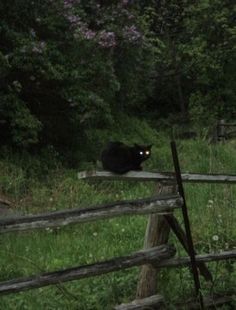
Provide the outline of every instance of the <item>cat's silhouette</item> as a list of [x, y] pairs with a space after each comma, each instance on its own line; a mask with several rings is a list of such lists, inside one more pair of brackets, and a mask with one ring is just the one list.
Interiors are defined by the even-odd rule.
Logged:
[[104, 169], [115, 173], [122, 174], [127, 172], [131, 170], [142, 170], [141, 164], [150, 157], [151, 153], [151, 149], [152, 145], [146, 145], [148, 146], [135, 144], [133, 146], [129, 146], [121, 142], [109, 142], [101, 154], [101, 158], [102, 164]]

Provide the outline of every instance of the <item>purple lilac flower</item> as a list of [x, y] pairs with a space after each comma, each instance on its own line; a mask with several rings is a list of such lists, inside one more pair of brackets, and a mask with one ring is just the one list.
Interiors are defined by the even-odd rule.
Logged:
[[96, 35], [96, 32], [89, 29], [87, 29], [87, 30], [83, 32], [83, 34], [84, 38], [89, 40], [93, 39]]
[[71, 9], [75, 4], [79, 4], [80, 2], [80, 0], [64, 0], [64, 8], [67, 9]]
[[80, 18], [77, 16], [73, 14], [66, 14], [65, 16], [72, 26], [74, 26], [78, 25], [79, 21], [80, 23]]
[[80, 17], [79, 17], [75, 14], [74, 13], [73, 9], [74, 5], [79, 4], [80, 2], [80, 0], [64, 0], [64, 10], [63, 15], [68, 21], [69, 22], [71, 27], [74, 28], [78, 27], [80, 22]]
[[130, 42], [137, 42], [140, 38], [141, 40], [142, 35], [141, 34], [137, 29], [135, 25], [133, 25], [129, 27], [126, 26], [124, 29], [124, 32], [123, 32], [125, 39], [126, 39]]
[[122, 5], [127, 5], [129, 2], [129, 0], [122, 0]]
[[108, 32], [104, 30], [100, 32], [99, 37], [99, 42], [98, 40], [99, 45], [105, 48], [114, 47], [116, 46], [116, 40], [115, 33], [113, 32]]

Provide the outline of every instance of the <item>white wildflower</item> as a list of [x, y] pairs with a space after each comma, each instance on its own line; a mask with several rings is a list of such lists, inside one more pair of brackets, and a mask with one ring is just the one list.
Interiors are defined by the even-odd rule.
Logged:
[[217, 235], [213, 235], [212, 238], [213, 241], [218, 241], [219, 240], [219, 236]]
[[214, 201], [212, 200], [208, 200], [207, 206], [208, 208], [212, 208], [214, 203]]

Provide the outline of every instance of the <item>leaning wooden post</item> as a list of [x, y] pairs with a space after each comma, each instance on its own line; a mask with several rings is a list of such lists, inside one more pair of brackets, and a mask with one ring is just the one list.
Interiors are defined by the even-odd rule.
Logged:
[[[146, 230], [144, 242], [144, 249], [152, 248], [158, 245], [166, 244], [169, 238], [170, 228], [163, 215], [151, 214], [149, 218]], [[143, 298], [151, 296], [157, 294], [157, 283], [158, 269], [153, 266], [154, 265], [143, 265], [141, 268], [139, 279], [137, 287], [136, 298]], [[163, 194], [171, 194], [176, 193], [176, 183], [157, 183], [157, 191], [158, 195]]]

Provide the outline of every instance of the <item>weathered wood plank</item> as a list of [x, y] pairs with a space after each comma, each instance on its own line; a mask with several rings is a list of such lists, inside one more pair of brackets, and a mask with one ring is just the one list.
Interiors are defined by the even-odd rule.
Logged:
[[[52, 272], [46, 273], [36, 276], [15, 279], [3, 282], [0, 282], [0, 295], [13, 293], [58, 283], [86, 278], [103, 274], [144, 264], [154, 264], [157, 268], [180, 267], [184, 267], [189, 265], [190, 261], [189, 257], [176, 258], [170, 259], [169, 257], [175, 254], [174, 248], [166, 245], [161, 246], [137, 252], [130, 255], [88, 265]], [[218, 253], [200, 255], [196, 255], [196, 262], [209, 262], [236, 258], [236, 250], [235, 250]]]
[[152, 295], [152, 296], [141, 299], [137, 299], [133, 301], [130, 303], [124, 303], [120, 305], [115, 306], [114, 309], [115, 310], [133, 310], [156, 309], [162, 305], [163, 305], [164, 301], [164, 300], [163, 296], [159, 295]]
[[[235, 295], [236, 292], [233, 292], [231, 297], [228, 294], [224, 296], [206, 296], [203, 298], [204, 306], [205, 308], [218, 309], [219, 306], [230, 303], [235, 302], [235, 297], [232, 295]], [[175, 305], [175, 309], [179, 309], [180, 310], [184, 309], [195, 310], [200, 310], [200, 307], [198, 302], [194, 300], [191, 300], [185, 303], [179, 303]], [[232, 309], [234, 308], [229, 308]]]
[[15, 279], [3, 282], [0, 282], [0, 295], [14, 293], [40, 287], [47, 286], [52, 284], [56, 284], [68, 281], [77, 280], [90, 277], [99, 275], [144, 264], [149, 263], [157, 262], [170, 257], [175, 254], [175, 247], [167, 245], [163, 245], [161, 246], [146, 250], [142, 250], [126, 256], [122, 257], [114, 258], [106, 261], [88, 265], [66, 269], [53, 272], [44, 273], [36, 276]]
[[167, 196], [159, 196], [143, 199], [128, 201], [123, 201], [82, 209], [73, 209], [48, 213], [43, 214], [6, 218], [0, 219], [0, 233], [4, 233], [14, 231], [19, 231], [51, 227], [56, 227], [85, 222], [125, 215], [136, 215], [156, 213], [165, 214], [181, 206], [182, 200], [178, 195]]
[[[106, 171], [84, 171], [78, 173], [78, 179], [89, 179], [112, 180], [125, 180], [148, 181], [156, 181], [154, 182], [163, 181], [174, 181], [175, 179], [174, 173], [168, 172], [162, 172], [158, 173], [158, 172], [132, 171], [122, 175], [116, 174]], [[236, 184], [236, 175], [207, 174], [187, 173], [181, 173], [183, 182], [196, 183], [229, 183]]]
[[[142, 299], [135, 300], [130, 303], [125, 304], [125, 303], [122, 304], [114, 307], [114, 310], [145, 310], [158, 309], [164, 304], [164, 300], [163, 296], [159, 295], [154, 295], [149, 297]], [[233, 302], [235, 299], [232, 292], [231, 297], [229, 294], [221, 296], [207, 296], [203, 297], [204, 305], [207, 309], [208, 308], [213, 306], [214, 308], [224, 304]], [[194, 300], [190, 300], [185, 303], [178, 303], [174, 305], [171, 306], [176, 308], [177, 309], [190, 309], [188, 310], [200, 309], [199, 303]]]
[[[199, 263], [205, 263], [215, 261], [225, 260], [236, 259], [236, 250], [231, 250], [227, 251], [222, 251], [224, 252], [206, 254], [196, 255], [196, 262]], [[178, 267], [182, 267], [189, 266], [190, 264], [190, 258], [188, 257], [178, 257], [180, 258], [175, 257], [177, 258], [166, 259], [160, 262], [156, 265], [159, 268]]]

